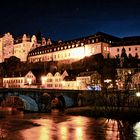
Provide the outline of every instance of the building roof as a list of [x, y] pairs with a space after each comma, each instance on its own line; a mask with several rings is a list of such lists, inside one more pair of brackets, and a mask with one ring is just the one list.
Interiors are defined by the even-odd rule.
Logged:
[[[17, 44], [22, 43], [23, 35], [20, 36], [16, 37], [15, 36], [14, 43], [15, 44]], [[31, 35], [26, 35], [27, 37], [27, 41], [31, 41], [30, 36]]]
[[84, 71], [86, 72], [82, 72], [78, 74], [78, 77], [89, 76], [91, 76], [93, 74], [97, 74], [99, 72], [95, 71], [86, 71], [88, 72]]
[[67, 76], [63, 79], [66, 81], [76, 81], [76, 77], [74, 76]]
[[26, 75], [29, 71], [19, 71], [17, 72], [16, 70], [15, 72], [7, 73], [8, 74], [4, 75], [4, 78], [8, 78], [17, 77], [25, 77]]
[[102, 42], [110, 43], [120, 41], [120, 38], [114, 36], [101, 32], [97, 32], [96, 34], [85, 37], [83, 37], [75, 39], [62, 42], [56, 42], [50, 45], [42, 46], [38, 47], [34, 49], [29, 52], [28, 56], [36, 55], [45, 54], [43, 53], [48, 53], [56, 51], [62, 51], [60, 50], [70, 49], [74, 47], [80, 47], [85, 44], [89, 44], [93, 43]]
[[111, 45], [111, 47], [121, 46], [125, 46], [136, 45], [140, 45], [140, 36], [131, 36], [127, 37], [121, 38], [121, 40], [117, 42], [113, 42]]

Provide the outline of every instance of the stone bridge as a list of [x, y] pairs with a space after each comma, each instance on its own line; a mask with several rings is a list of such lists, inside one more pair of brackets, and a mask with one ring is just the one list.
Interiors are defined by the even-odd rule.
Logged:
[[17, 108], [29, 111], [33, 111], [42, 112], [50, 111], [52, 107], [66, 107], [77, 106], [78, 97], [80, 92], [82, 92], [83, 91], [75, 90], [55, 90], [43, 89], [25, 88], [1, 88], [0, 91], [0, 106], [14, 107]]

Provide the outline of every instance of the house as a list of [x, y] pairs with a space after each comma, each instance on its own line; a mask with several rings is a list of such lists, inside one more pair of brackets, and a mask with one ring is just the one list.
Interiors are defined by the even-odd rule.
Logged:
[[48, 72], [45, 76], [44, 74], [41, 78], [42, 84], [42, 88], [55, 89], [62, 89], [63, 78], [64, 80], [65, 76], [68, 76], [68, 73], [65, 71], [61, 72], [57, 72], [53, 74], [50, 72]]
[[91, 89], [96, 90], [97, 88], [97, 90], [101, 88], [101, 75], [96, 71], [85, 71], [87, 72], [83, 72], [79, 73], [79, 74], [76, 78], [77, 84], [78, 82], [79, 89], [86, 90], [87, 89]]
[[36, 82], [36, 78], [32, 72], [33, 71], [27, 71], [29, 72], [24, 71], [22, 72], [15, 72], [9, 73], [7, 76], [6, 74], [4, 78], [3, 76], [3, 87], [6, 88], [24, 88], [31, 87], [29, 88], [33, 87], [33, 86]]

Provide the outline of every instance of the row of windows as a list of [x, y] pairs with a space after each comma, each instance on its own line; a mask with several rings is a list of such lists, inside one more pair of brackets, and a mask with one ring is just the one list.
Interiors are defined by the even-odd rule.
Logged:
[[75, 87], [75, 84], [72, 83], [71, 85], [70, 83], [65, 86], [66, 87]]
[[23, 80], [22, 79], [19, 79], [15, 80], [4, 80], [4, 83], [23, 83]]
[[[135, 56], [133, 57], [139, 57], [137, 52], [136, 54], [135, 52]], [[128, 57], [131, 57], [132, 56], [130, 52], [128, 55]], [[116, 55], [119, 57], [122, 55], [118, 54]]]
[[45, 56], [38, 58], [32, 58], [31, 57], [30, 62], [38, 62], [49, 61], [53, 59], [60, 59], [69, 58], [71, 55], [69, 52], [68, 53], [64, 53], [60, 54], [62, 53], [56, 55], [56, 54], [52, 56], [52, 54], [50, 55]]
[[[37, 52], [33, 52], [29, 54], [29, 56], [38, 55], [42, 54], [47, 53], [58, 51], [62, 50], [69, 49], [81, 46], [84, 46], [85, 43], [83, 42], [77, 41], [77, 43], [73, 44], [74, 43], [70, 44], [68, 42], [68, 45], [57, 47], [44, 50], [41, 50]], [[98, 38], [93, 38], [95, 39], [89, 39], [87, 42], [86, 40], [86, 44], [96, 43], [100, 41], [99, 40]], [[105, 39], [103, 41], [108, 43], [112, 43], [112, 41]]]
[[32, 75], [27, 75], [27, 78], [34, 78], [34, 76]]
[[55, 87], [62, 87], [62, 85], [60, 84], [55, 84]]
[[[122, 51], [122, 49], [117, 48], [117, 52]], [[137, 49], [139, 48], [135, 47], [135, 51], [139, 50]], [[131, 48], [128, 48], [129, 51], [131, 51]]]
[[13, 85], [8, 85], [9, 88], [20, 88], [20, 85], [15, 85], [11, 84]]
[[77, 79], [81, 81], [89, 81], [91, 79], [89, 78], [84, 77], [82, 78], [78, 77]]

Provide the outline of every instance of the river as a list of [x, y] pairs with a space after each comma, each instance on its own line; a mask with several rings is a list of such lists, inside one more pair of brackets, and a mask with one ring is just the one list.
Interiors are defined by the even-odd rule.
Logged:
[[23, 114], [22, 112], [14, 113], [9, 113], [1, 114], [0, 123], [0, 140], [139, 140], [140, 138], [140, 122], [125, 121], [102, 118], [95, 118], [80, 116], [76, 116], [66, 115], [63, 113], [58, 111], [58, 110], [54, 110], [49, 114], [41, 114], [33, 113]]

